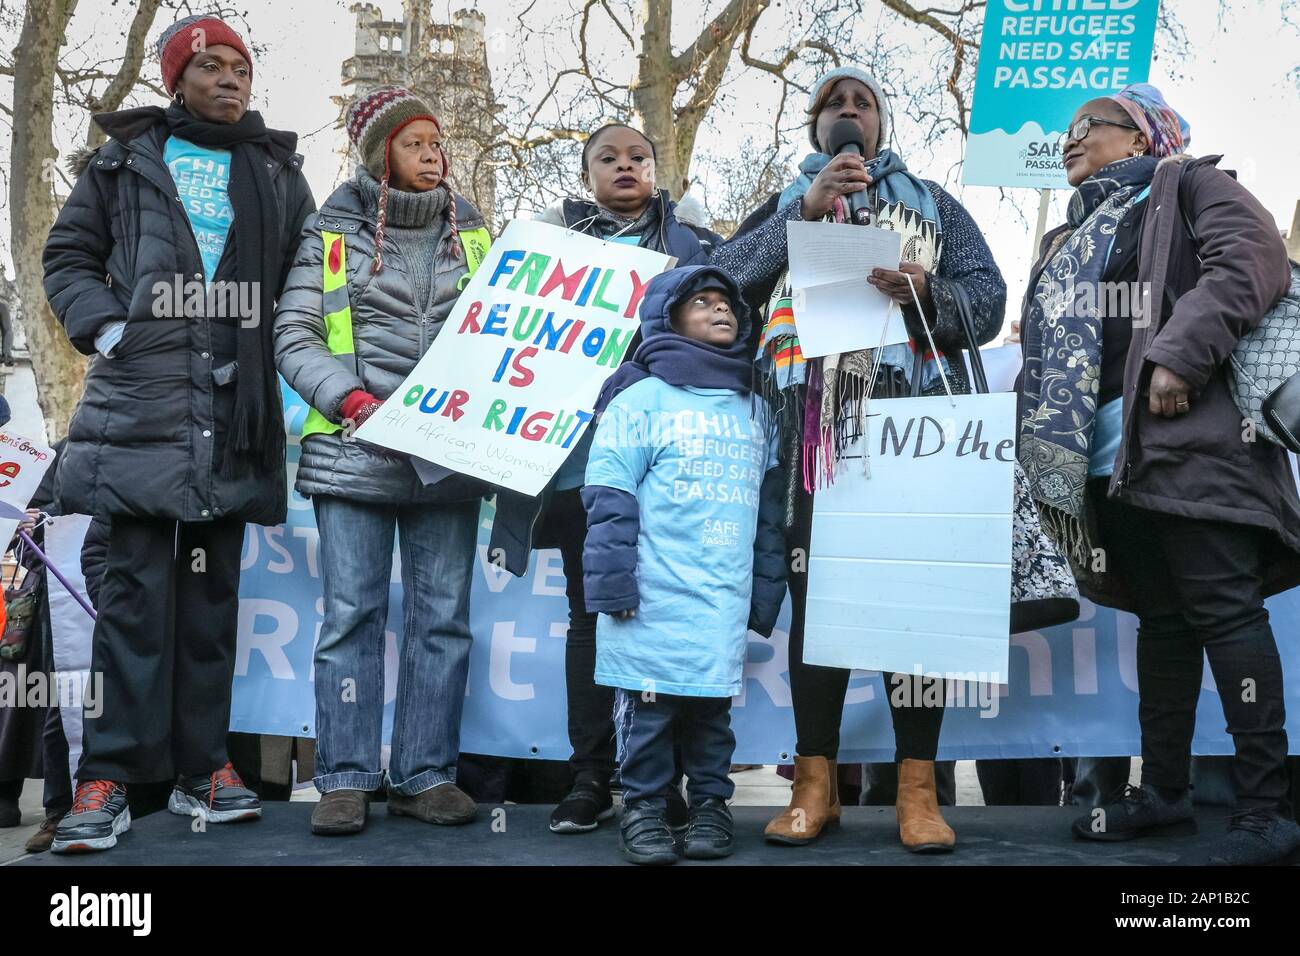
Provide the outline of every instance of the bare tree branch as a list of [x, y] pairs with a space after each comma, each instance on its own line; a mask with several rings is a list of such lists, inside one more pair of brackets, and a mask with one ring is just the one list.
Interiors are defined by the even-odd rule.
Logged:
[[[90, 114], [119, 109], [126, 96], [137, 84], [144, 57], [145, 41], [162, 0], [140, 0], [127, 33], [126, 44], [119, 69], [103, 92], [86, 103]], [[93, 121], [88, 124], [86, 148], [95, 148], [105, 140], [105, 133]]]
[[730, 0], [727, 6], [709, 23], [705, 25], [693, 43], [670, 61], [670, 70], [680, 81], [696, 70], [717, 50], [732, 43], [745, 23], [755, 21], [770, 4], [770, 0]]
[[[961, 86], [961, 77], [968, 47], [974, 46], [978, 50], [978, 36], [966, 37], [959, 32], [962, 19], [967, 12], [984, 7], [985, 3], [967, 3], [956, 11], [939, 11], [934, 8], [919, 9], [904, 0], [879, 0], [883, 5], [905, 19], [930, 29], [953, 46], [952, 66], [948, 76], [946, 86], [956, 105], [958, 113], [958, 125], [964, 136], [968, 131], [968, 106], [965, 94]], [[936, 12], [958, 19], [958, 29], [954, 28], [936, 17]]]

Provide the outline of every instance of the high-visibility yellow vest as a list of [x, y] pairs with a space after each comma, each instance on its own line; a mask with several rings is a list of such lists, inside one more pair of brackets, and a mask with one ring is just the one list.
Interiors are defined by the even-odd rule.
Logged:
[[[326, 344], [331, 354], [342, 362], [356, 364], [351, 313], [346, 274], [346, 254], [343, 234], [322, 230], [323, 266], [322, 288], [324, 321], [326, 328]], [[490, 247], [491, 239], [486, 227], [458, 232], [468, 269], [458, 282], [458, 289], [463, 289], [484, 259]], [[332, 422], [316, 409], [311, 408], [301, 432], [301, 440], [314, 433], [330, 434], [341, 430], [342, 426]]]

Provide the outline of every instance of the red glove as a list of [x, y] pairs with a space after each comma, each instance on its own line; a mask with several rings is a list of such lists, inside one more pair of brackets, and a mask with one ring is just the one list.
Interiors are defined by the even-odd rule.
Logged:
[[351, 420], [358, 426], [362, 424], [381, 406], [382, 402], [371, 394], [363, 390], [358, 389], [347, 395], [341, 404], [340, 409], [341, 416], [345, 420]]

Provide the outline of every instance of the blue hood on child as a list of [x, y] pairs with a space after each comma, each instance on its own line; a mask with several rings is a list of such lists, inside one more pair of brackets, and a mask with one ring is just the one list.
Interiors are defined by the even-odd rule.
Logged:
[[[653, 376], [677, 387], [721, 388], [747, 392], [751, 389], [753, 368], [747, 344], [750, 330], [749, 312], [735, 280], [720, 268], [705, 265], [673, 269], [658, 275], [650, 281], [640, 307], [642, 341], [632, 359], [621, 366], [605, 383], [595, 404], [595, 412], [599, 415], [617, 394], [646, 377]], [[685, 337], [671, 328], [671, 310], [694, 293], [713, 288], [723, 289], [730, 300], [738, 325], [738, 334], [733, 345], [723, 348]]]

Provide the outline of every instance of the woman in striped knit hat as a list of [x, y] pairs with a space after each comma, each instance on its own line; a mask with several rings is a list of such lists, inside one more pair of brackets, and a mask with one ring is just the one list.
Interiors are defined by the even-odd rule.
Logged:
[[[314, 833], [356, 833], [364, 827], [369, 797], [386, 784], [380, 762], [385, 639], [395, 530], [400, 541], [404, 635], [399, 661], [391, 756], [387, 774], [388, 811], [443, 825], [473, 820], [477, 806], [454, 783], [471, 639], [467, 606], [478, 515], [485, 484], [456, 475], [426, 487], [406, 456], [352, 439], [351, 435], [403, 381], [439, 333], [466, 279], [486, 252], [490, 240], [479, 212], [452, 189], [440, 125], [427, 105], [409, 90], [389, 88], [361, 97], [347, 113], [347, 132], [362, 163], [307, 222], [300, 251], [278, 305], [274, 333], [277, 367], [312, 409], [303, 431], [295, 489], [313, 502], [319, 532], [325, 615], [314, 658], [316, 698], [316, 785], [323, 795], [311, 818]], [[437, 403], [452, 406], [455, 397], [437, 396]]]

